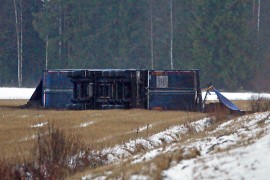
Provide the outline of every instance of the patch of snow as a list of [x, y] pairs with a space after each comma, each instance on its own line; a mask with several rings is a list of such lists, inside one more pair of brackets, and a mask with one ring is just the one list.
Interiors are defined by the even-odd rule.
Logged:
[[23, 142], [27, 141], [32, 140], [38, 137], [37, 135], [33, 134], [32, 136], [23, 138], [17, 141], [22, 142]]
[[230, 150], [227, 152], [220, 153], [209, 156], [203, 156], [199, 158], [181, 161], [179, 164], [163, 172], [164, 179], [171, 179], [169, 180], [178, 179], [268, 179], [269, 172], [270, 156], [270, 133], [264, 137], [260, 139], [255, 143], [248, 146]]
[[103, 116], [102, 115], [102, 114], [92, 114], [91, 117]]
[[[226, 122], [219, 126], [213, 133], [225, 128], [235, 122], [234, 126], [237, 130], [233, 133], [216, 137], [208, 137], [204, 139], [201, 139], [189, 145], [191, 147], [195, 147], [199, 150], [201, 155], [200, 157], [188, 160], [184, 160], [167, 170], [163, 171], [163, 175], [164, 179], [267, 179], [268, 169], [270, 168], [267, 168], [270, 163], [270, 154], [268, 153], [270, 150], [270, 125], [267, 124], [264, 128], [258, 128], [257, 123], [266, 119], [269, 119], [269, 111], [264, 113], [256, 113], [238, 118], [232, 121]], [[245, 140], [251, 139], [256, 140], [261, 132], [265, 132], [264, 137], [247, 146], [238, 147], [219, 153], [210, 153], [220, 149], [226, 149], [232, 145], [237, 145]]]
[[[1, 87], [0, 90], [0, 99], [30, 99], [35, 90], [35, 88], [17, 88], [5, 87]], [[243, 92], [239, 93], [229, 92], [221, 92], [224, 96], [231, 100], [249, 100], [255, 97], [259, 97], [268, 98], [270, 99], [270, 94], [268, 93], [261, 93]], [[207, 100], [217, 100], [217, 97], [214, 92], [212, 92], [210, 93], [212, 94], [207, 96]], [[101, 114], [93, 114], [91, 117], [103, 115]], [[204, 97], [205, 96], [205, 92], [202, 92], [202, 96]]]
[[49, 123], [47, 122], [40, 122], [34, 125], [29, 126], [32, 128], [42, 127], [46, 125], [47, 124]]
[[226, 149], [228, 146], [233, 145], [237, 143], [238, 137], [236, 134], [229, 134], [231, 135], [226, 135], [218, 137], [209, 137], [209, 138], [198, 141], [191, 145], [191, 147], [194, 146], [199, 150], [201, 155], [205, 155], [217, 149]]
[[140, 127], [129, 132], [127, 134], [139, 132], [141, 132], [149, 129], [153, 127], [152, 126], [150, 123], [149, 125], [145, 125], [147, 126]]
[[[131, 156], [134, 153], [142, 150], [146, 151], [147, 150], [152, 150], [148, 154], [139, 156], [135, 156], [133, 163], [138, 163], [144, 160], [149, 160], [154, 157], [157, 151], [152, 149], [161, 145], [165, 143], [170, 143], [180, 138], [180, 135], [184, 135], [184, 134], [188, 133], [188, 128], [184, 125], [180, 125], [178, 126], [174, 126], [162, 132], [153, 135], [148, 138], [144, 139], [140, 138], [135, 140], [132, 140], [126, 143], [119, 145], [117, 145], [111, 148], [107, 148], [102, 150], [101, 154], [106, 155], [107, 155], [107, 161], [103, 163], [108, 164], [116, 162], [121, 159], [124, 158]], [[196, 133], [197, 132], [204, 130], [206, 127], [210, 126], [211, 120], [211, 118], [205, 118], [194, 122], [190, 123], [189, 127], [190, 126], [195, 129], [196, 129]]]
[[88, 126], [96, 123], [96, 121], [90, 121], [82, 123], [78, 126], [81, 127], [87, 127]]
[[130, 178], [130, 180], [148, 180], [151, 178], [149, 176], [139, 175], [132, 175]]
[[[17, 141], [19, 142], [23, 142], [35, 139], [39, 136], [36, 134], [31, 135], [33, 136], [23, 138]], [[40, 136], [44, 136], [44, 135], [48, 134], [48, 132], [44, 132], [46, 133], [40, 134]]]
[[0, 89], [0, 99], [30, 99], [30, 98], [34, 92], [35, 90], [35, 88], [13, 88], [3, 87], [1, 88]]
[[[225, 92], [221, 92], [222, 96], [223, 95], [230, 100], [249, 100], [253, 99], [257, 97], [261, 97], [270, 99], [270, 94], [266, 93], [259, 93], [245, 92], [241, 93]], [[207, 98], [207, 100], [218, 100], [218, 99], [215, 93], [214, 92], [210, 92], [210, 96], [208, 93]], [[202, 97], [205, 97], [205, 93], [207, 92], [202, 92]]]
[[201, 120], [190, 123], [190, 124], [196, 131], [197, 132], [204, 131], [205, 129], [205, 128], [209, 127], [212, 123], [212, 119], [208, 117], [206, 118], [205, 118]]
[[216, 128], [216, 131], [224, 129], [226, 127], [230, 126], [234, 121], [235, 120], [230, 120], [220, 125]]
[[95, 177], [91, 175], [88, 175], [83, 177], [80, 179], [85, 180], [105, 180], [106, 178], [106, 176], [101, 176]]
[[97, 142], [103, 142], [109, 139], [112, 139], [114, 137], [110, 135], [108, 136], [97, 140]]
[[152, 159], [161, 153], [162, 149], [163, 148], [157, 148], [159, 149], [155, 149], [145, 153], [142, 157], [141, 154], [139, 155], [134, 156], [134, 159], [136, 160], [132, 161], [132, 164], [139, 163], [144, 161], [148, 161]]

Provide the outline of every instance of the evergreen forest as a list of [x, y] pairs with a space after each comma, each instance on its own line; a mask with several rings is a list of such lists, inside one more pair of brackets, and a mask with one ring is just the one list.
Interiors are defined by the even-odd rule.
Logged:
[[111, 68], [146, 69], [196, 69], [200, 70], [202, 87], [206, 87], [210, 82], [219, 89], [232, 90], [270, 91], [270, 76], [268, 70], [270, 66], [270, 2], [262, 0], [133, 0], [1, 0], [0, 17], [0, 86], [35, 87], [40, 80], [44, 69], [72, 69], [77, 68], [84, 69]]

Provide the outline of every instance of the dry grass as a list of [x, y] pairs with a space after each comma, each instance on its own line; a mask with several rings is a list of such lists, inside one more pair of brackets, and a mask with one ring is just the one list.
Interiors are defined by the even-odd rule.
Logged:
[[47, 129], [48, 133], [44, 134], [41, 130], [39, 133], [37, 139], [33, 148], [29, 153], [32, 155], [32, 159], [23, 159], [23, 162], [17, 162], [6, 158], [0, 157], [0, 177], [7, 179], [62, 179], [88, 167], [94, 167], [97, 163], [101, 164], [100, 161], [95, 160], [95, 157], [92, 158], [91, 149], [84, 144], [79, 136], [73, 133], [67, 133], [59, 128], [55, 128], [54, 124], [49, 124]]
[[[206, 116], [206, 114], [193, 112], [169, 111], [127, 110], [98, 110], [76, 111], [59, 110], [37, 109], [23, 109], [19, 107], [27, 102], [23, 101], [0, 100], [0, 142], [2, 159], [11, 159], [12, 164], [21, 163], [28, 161], [33, 161], [33, 156], [31, 151], [38, 140], [38, 134], [42, 136], [48, 133], [48, 124], [54, 124], [56, 129], [60, 128], [62, 133], [74, 133], [81, 137], [82, 144], [86, 144], [96, 150], [100, 150], [105, 147], [110, 147], [140, 137], [145, 138], [159, 132], [163, 131], [171, 126], [176, 125], [183, 124], [197, 120]], [[199, 155], [195, 149], [190, 149], [190, 153], [184, 153], [183, 149], [179, 148], [177, 151], [166, 154], [162, 154], [150, 161], [145, 163], [131, 164], [129, 160], [119, 164], [99, 167], [91, 170], [90, 172], [94, 174], [100, 174], [113, 169], [112, 174], [108, 177], [113, 178], [121, 177], [128, 178], [133, 174], [144, 174], [149, 175], [155, 179], [161, 179], [160, 173], [164, 170], [168, 168], [172, 162], [178, 162], [183, 159], [193, 158]], [[192, 132], [190, 134], [181, 138], [180, 147], [182, 147], [184, 142], [188, 139], [196, 139], [208, 136], [203, 132], [198, 133]], [[212, 115], [220, 117], [213, 126], [216, 126], [225, 120], [227, 113], [222, 115], [220, 111]], [[238, 105], [240, 109], [247, 110], [246, 107], [247, 102], [239, 101], [234, 103]], [[70, 177], [73, 179], [79, 179], [82, 175], [89, 174], [89, 171]], [[6, 172], [9, 166], [0, 166], [0, 171]], [[38, 123], [46, 123], [41, 127], [33, 127], [33, 125], [38, 125]]]
[[[137, 110], [98, 110], [76, 111], [58, 110], [36, 109], [23, 109], [19, 107], [27, 102], [26, 101], [12, 100], [0, 100], [0, 152], [2, 157], [18, 159], [17, 157], [24, 157], [20, 159], [31, 159], [30, 149], [32, 149], [34, 144], [37, 140], [37, 136], [39, 131], [46, 133], [46, 130], [49, 123], [53, 123], [56, 127], [60, 127], [67, 132], [74, 132], [81, 136], [84, 143], [90, 145], [97, 150], [99, 150], [105, 147], [112, 146], [133, 139], [140, 137], [146, 137], [166, 129], [173, 125], [181, 124], [187, 121], [192, 121], [204, 117], [206, 114], [176, 111], [159, 111]], [[39, 123], [48, 123], [41, 127], [30, 127]], [[143, 127], [147, 127], [148, 124], [148, 129], [139, 129]], [[85, 127], [81, 127], [81, 125], [85, 125]]]
[[[232, 102], [240, 109], [244, 111], [251, 111], [251, 107], [250, 104], [251, 100], [233, 100]], [[212, 101], [207, 101], [208, 105], [210, 103], [217, 103], [220, 101], [216, 100], [210, 100]]]
[[245, 111], [251, 111], [251, 108], [249, 104], [250, 102], [250, 100], [239, 100], [235, 101], [232, 101], [234, 104], [242, 110]]
[[252, 112], [260, 112], [269, 111], [270, 109], [270, 100], [269, 98], [265, 98], [261, 96], [253, 96], [251, 101], [250, 102], [250, 108]]

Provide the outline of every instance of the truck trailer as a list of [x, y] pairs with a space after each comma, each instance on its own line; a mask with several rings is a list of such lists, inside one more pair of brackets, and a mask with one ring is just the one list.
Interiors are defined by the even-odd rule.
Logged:
[[199, 75], [199, 70], [154, 70], [132, 69], [78, 69], [64, 70], [58, 69], [56, 70], [44, 70], [42, 79], [36, 90], [30, 99], [29, 104], [35, 102], [47, 108], [74, 109], [78, 109], [82, 110], [89, 109], [130, 109], [134, 108], [154, 110], [177, 110], [200, 111], [202, 107], [202, 99]]

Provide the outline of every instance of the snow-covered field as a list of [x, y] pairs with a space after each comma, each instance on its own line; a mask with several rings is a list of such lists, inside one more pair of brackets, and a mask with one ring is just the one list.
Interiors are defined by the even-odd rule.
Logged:
[[212, 154], [198, 158], [193, 159], [189, 160], [185, 160], [167, 170], [163, 174], [165, 179], [171, 179], [169, 180], [178, 179], [230, 179], [268, 179], [270, 174], [269, 172], [270, 158], [270, 134], [267, 134], [266, 136], [260, 139], [255, 143], [250, 145], [239, 148], [234, 149], [221, 153], [216, 154]]
[[[205, 139], [198, 141], [193, 144], [199, 148], [201, 153], [200, 157], [188, 160], [184, 160], [168, 169], [163, 172], [164, 179], [268, 179], [270, 174], [269, 170], [270, 160], [270, 112], [260, 113], [252, 115], [246, 116], [232, 120], [221, 125], [213, 132], [209, 132], [210, 136]], [[228, 132], [228, 131], [234, 125], [234, 133], [228, 134], [219, 137], [211, 136], [211, 135], [220, 130]], [[221, 150], [225, 148], [225, 151], [218, 152], [217, 149]]]
[[[226, 97], [230, 100], [248, 100], [258, 97], [270, 98], [270, 94], [268, 93], [261, 93], [245, 92], [240, 93], [230, 92], [221, 92], [223, 96], [224, 95]], [[214, 92], [211, 92], [210, 95], [207, 95], [207, 100], [217, 100], [217, 97]], [[205, 92], [203, 92], [202, 95], [202, 97], [205, 97]]]
[[35, 89], [36, 88], [13, 88], [3, 87], [1, 88], [0, 89], [0, 99], [30, 99], [30, 98], [33, 93]]
[[[36, 88], [14, 88], [4, 87], [0, 87], [0, 99], [29, 99], [33, 93], [35, 89]], [[226, 97], [231, 100], [248, 100], [254, 97], [258, 97], [259, 96], [263, 97], [270, 98], [270, 94], [266, 93], [254, 93], [250, 92], [238, 93], [226, 92], [222, 92], [222, 94]], [[217, 100], [217, 96], [212, 92], [211, 94], [207, 96], [207, 99], [210, 100]], [[205, 97], [205, 92], [203, 92], [201, 97]]]

